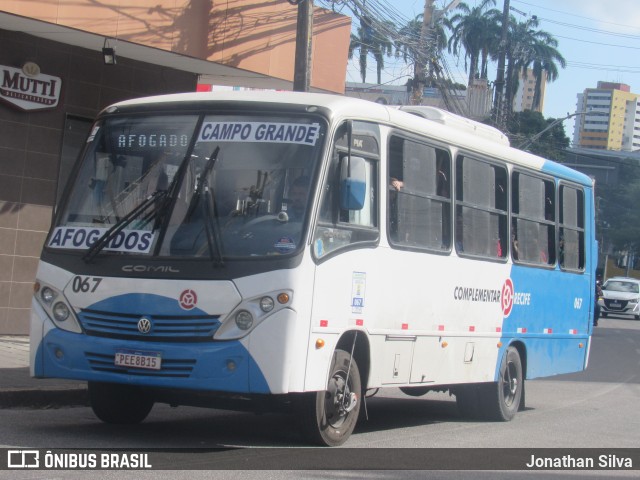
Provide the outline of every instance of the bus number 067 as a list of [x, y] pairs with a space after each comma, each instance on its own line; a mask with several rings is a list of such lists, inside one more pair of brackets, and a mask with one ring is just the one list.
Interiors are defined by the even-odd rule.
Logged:
[[83, 293], [91, 292], [95, 292], [102, 279], [101, 278], [76, 276], [73, 280], [72, 287], [73, 292], [76, 293], [82, 292]]

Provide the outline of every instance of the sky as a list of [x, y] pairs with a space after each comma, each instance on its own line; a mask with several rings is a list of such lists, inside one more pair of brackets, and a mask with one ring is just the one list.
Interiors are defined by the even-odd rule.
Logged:
[[[598, 81], [624, 83], [630, 86], [631, 92], [640, 94], [640, 0], [509, 0], [513, 16], [522, 21], [535, 14], [540, 21], [539, 28], [552, 34], [559, 42], [558, 49], [567, 62], [567, 67], [559, 70], [559, 79], [547, 85], [543, 116], [560, 118], [576, 112], [577, 94], [582, 93], [584, 89], [597, 87]], [[390, 58], [385, 60], [386, 66], [382, 82], [404, 84], [412, 70], [402, 62]], [[423, 12], [425, 0], [386, 0], [406, 18], [410, 19]], [[448, 57], [449, 68], [456, 80], [466, 84], [467, 74], [464, 69], [464, 58]], [[346, 81], [361, 82], [356, 61], [351, 60]], [[375, 63], [372, 57], [369, 61], [368, 82], [376, 82]], [[573, 119], [564, 122], [566, 134], [572, 138]], [[451, 0], [436, 0], [436, 9], [449, 4]], [[503, 10], [503, 0], [497, 0], [495, 9]], [[476, 0], [465, 0], [470, 7], [476, 4]], [[495, 80], [495, 64], [489, 80]]]

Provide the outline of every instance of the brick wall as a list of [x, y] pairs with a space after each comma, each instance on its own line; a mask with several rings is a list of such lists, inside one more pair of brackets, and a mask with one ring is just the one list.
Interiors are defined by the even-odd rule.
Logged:
[[25, 112], [5, 103], [0, 103], [0, 334], [23, 334], [28, 332], [31, 300], [34, 279], [40, 252], [50, 225], [56, 193], [65, 122], [68, 115], [91, 119], [104, 107], [116, 101], [153, 94], [195, 91], [197, 82], [195, 74], [130, 60], [118, 57], [118, 65], [108, 66], [103, 64], [101, 53], [43, 39], [19, 32], [0, 30], [0, 65], [21, 68], [26, 61], [37, 62], [43, 74], [59, 77], [63, 80], [60, 103], [54, 110]]

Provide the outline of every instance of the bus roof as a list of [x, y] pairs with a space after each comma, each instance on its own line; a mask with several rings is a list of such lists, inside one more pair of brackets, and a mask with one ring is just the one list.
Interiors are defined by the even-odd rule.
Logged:
[[182, 93], [145, 97], [118, 102], [111, 107], [131, 107], [144, 105], [168, 103], [219, 102], [265, 103], [313, 106], [321, 107], [331, 112], [331, 117], [337, 120], [348, 118], [375, 121], [447, 142], [477, 153], [484, 154], [507, 161], [520, 166], [540, 171], [588, 186], [592, 186], [592, 179], [586, 175], [550, 160], [510, 147], [507, 137], [498, 130], [489, 126], [443, 110], [430, 107], [393, 107], [355, 98], [331, 94], [294, 92], [288, 91], [222, 91], [220, 92], [200, 92]]

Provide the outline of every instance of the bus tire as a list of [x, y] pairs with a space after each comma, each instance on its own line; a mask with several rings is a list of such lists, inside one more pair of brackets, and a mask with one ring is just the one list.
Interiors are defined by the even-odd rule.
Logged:
[[101, 421], [111, 424], [137, 424], [143, 421], [148, 415], [154, 405], [154, 401], [152, 397], [139, 388], [126, 385], [94, 382], [88, 382], [88, 388], [89, 398], [91, 407], [94, 413]]
[[519, 352], [515, 347], [510, 346], [506, 350], [501, 363], [498, 381], [483, 385], [483, 390], [481, 394], [481, 401], [483, 404], [483, 411], [485, 419], [496, 421], [510, 421], [515, 415], [519, 409], [524, 387], [522, 364]]
[[[306, 440], [315, 445], [326, 446], [338, 446], [344, 444], [353, 431], [358, 419], [362, 397], [361, 381], [358, 367], [354, 358], [344, 350], [336, 349], [331, 365], [326, 391], [304, 393], [299, 399], [298, 412], [301, 429]], [[356, 402], [352, 409], [347, 412], [340, 408], [340, 403], [345, 396], [351, 397], [351, 393], [355, 394]], [[349, 377], [345, 386], [348, 371]]]

